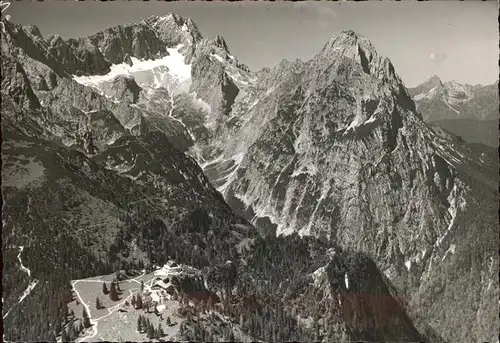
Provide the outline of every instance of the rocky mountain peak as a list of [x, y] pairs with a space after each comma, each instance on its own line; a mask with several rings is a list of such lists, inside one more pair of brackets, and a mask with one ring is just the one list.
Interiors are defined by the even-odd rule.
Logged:
[[34, 25], [28, 25], [23, 27], [25, 31], [26, 32], [34, 36], [41, 38], [43, 38], [41, 33], [39, 29], [39, 28]]
[[362, 50], [364, 54], [371, 56], [378, 56], [378, 54], [371, 42], [363, 36], [359, 35], [352, 30], [343, 30], [333, 36], [325, 45], [321, 52], [326, 53], [331, 53], [339, 50], [344, 52], [351, 51], [355, 54], [360, 54], [359, 50]]
[[[410, 91], [411, 95], [414, 96], [420, 94], [425, 94], [430, 93], [430, 96], [435, 96], [439, 93], [438, 91], [440, 90], [444, 90], [445, 86], [445, 85], [437, 75], [434, 75], [428, 79], [421, 84], [414, 88]], [[418, 95], [415, 99], [415, 101], [419, 99]]]
[[196, 24], [190, 19], [173, 13], [162, 16], [153, 16], [146, 18], [143, 22], [158, 32], [160, 38], [173, 46], [180, 44], [188, 44], [190, 45], [195, 44], [201, 40], [202, 36]]
[[[365, 75], [363, 79], [368, 76], [375, 80], [379, 80], [393, 88], [398, 88], [402, 87], [402, 81], [396, 73], [394, 67], [389, 59], [380, 55], [370, 41], [366, 38], [356, 33], [352, 30], [343, 30], [336, 34], [328, 41], [320, 52], [313, 58], [313, 68], [319, 68], [323, 73], [326, 69], [337, 75], [336, 79], [344, 82], [348, 82], [354, 77]], [[351, 64], [353, 60], [356, 64]]]
[[212, 40], [211, 41], [213, 44], [214, 45], [222, 49], [227, 53], [229, 53], [229, 49], [226, 42], [223, 37], [222, 37], [218, 35]]
[[436, 75], [431, 76], [427, 81], [424, 82], [426, 83], [436, 85], [442, 84], [442, 82], [440, 78]]
[[434, 75], [431, 77], [426, 81], [422, 84], [424, 85], [430, 89], [436, 87], [440, 88], [444, 87], [444, 83], [443, 82], [437, 75]]
[[63, 39], [59, 34], [54, 34], [56, 35], [51, 35], [46, 38], [47, 43], [52, 47], [53, 46], [57, 46], [61, 44], [64, 44], [64, 40]]
[[360, 43], [360, 42], [365, 44], [371, 47], [374, 51], [374, 48], [370, 41], [363, 36], [356, 33], [355, 31], [351, 30], [343, 30], [333, 35], [328, 44], [337, 45], [354, 45]]
[[427, 91], [435, 87], [439, 87], [438, 88], [444, 87], [444, 83], [443, 82], [437, 75], [433, 75], [418, 86], [419, 87], [425, 88]]

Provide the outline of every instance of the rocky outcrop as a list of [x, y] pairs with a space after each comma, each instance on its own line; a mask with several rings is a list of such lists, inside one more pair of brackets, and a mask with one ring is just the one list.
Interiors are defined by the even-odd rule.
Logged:
[[171, 13], [164, 16], [151, 16], [142, 22], [151, 27], [156, 31], [159, 38], [170, 47], [174, 47], [179, 45], [183, 45], [182, 50], [188, 60], [192, 57], [193, 50], [202, 37], [196, 24], [189, 18], [182, 17], [175, 14]]
[[66, 42], [72, 48], [80, 63], [76, 65], [68, 65], [68, 73], [73, 74], [82, 75], [80, 74], [86, 75], [103, 74], [108, 72], [112, 62], [108, 61], [100, 50], [88, 36], [84, 38], [74, 39], [70, 39]]
[[194, 60], [192, 70], [193, 78], [192, 89], [196, 89], [202, 100], [211, 105], [214, 111], [215, 112], [228, 117], [235, 99], [238, 94], [239, 90], [230, 77], [225, 73], [223, 68], [220, 65], [213, 63], [207, 55], [202, 55]]
[[141, 92], [142, 88], [138, 86], [134, 79], [126, 76], [117, 76], [112, 82], [111, 91], [112, 93], [111, 98], [120, 101], [124, 100], [130, 103], [137, 103]]
[[34, 92], [24, 69], [21, 64], [16, 61], [15, 59], [7, 57], [3, 57], [1, 61], [1, 68], [2, 82], [1, 87], [2, 95], [4, 94], [10, 96], [16, 104], [22, 107], [33, 109], [40, 107], [40, 103]]
[[138, 59], [145, 59], [147, 60], [157, 58], [167, 54], [165, 44], [150, 27], [144, 24], [128, 24], [130, 25], [119, 26], [108, 28], [88, 38], [89, 41], [100, 51], [106, 59], [113, 64], [117, 64], [122, 63], [127, 55], [132, 56]]

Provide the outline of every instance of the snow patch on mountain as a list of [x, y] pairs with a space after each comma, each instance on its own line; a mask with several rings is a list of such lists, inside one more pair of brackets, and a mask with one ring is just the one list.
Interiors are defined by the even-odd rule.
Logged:
[[233, 66], [234, 65], [227, 65], [227, 67], [225, 71], [228, 76], [233, 80], [240, 90], [242, 89], [240, 88], [245, 88], [250, 85], [255, 83], [258, 79], [250, 74], [252, 73], [245, 72], [238, 68]]
[[204, 101], [200, 98], [198, 97], [196, 92], [191, 92], [193, 93], [189, 93], [189, 95], [192, 99], [192, 104], [193, 104], [195, 108], [201, 109], [201, 110], [206, 112], [207, 114], [211, 114], [212, 111], [211, 106]]
[[215, 58], [217, 60], [222, 63], [224, 63], [224, 59], [220, 56], [217, 54], [212, 53], [211, 56]]
[[452, 107], [448, 101], [445, 101], [445, 104], [451, 109], [455, 112], [457, 113], [461, 113], [459, 111]]
[[[125, 63], [115, 64], [110, 67], [110, 72], [104, 75], [80, 76], [73, 75], [73, 79], [77, 82], [84, 85], [99, 89], [104, 82], [108, 82], [120, 75], [133, 76], [136, 80], [138, 85], [142, 87], [148, 87], [157, 88], [161, 86], [165, 86], [166, 81], [166, 77], [172, 78], [178, 86], [191, 79], [191, 64], [186, 64], [184, 56], [178, 51], [184, 46], [181, 44], [174, 48], [167, 48], [169, 55], [162, 58], [151, 60], [140, 60], [131, 56], [132, 65]], [[144, 82], [144, 72], [152, 72], [153, 82]]]
[[117, 133], [118, 134], [113, 134], [111, 138], [106, 142], [107, 145], [111, 145], [115, 143], [116, 139], [120, 138], [121, 136], [121, 135]]
[[414, 96], [414, 100], [417, 101], [425, 98], [429, 99], [433, 99], [436, 96], [437, 92], [437, 87], [439, 86], [436, 86], [427, 92], [424, 92]]
[[313, 279], [313, 284], [316, 288], [320, 288], [323, 285], [327, 278], [326, 267], [326, 266], [319, 268], [311, 274], [311, 275]]
[[114, 165], [107, 163], [109, 164], [106, 164], [105, 168], [109, 170], [112, 170], [118, 173], [118, 174], [122, 174], [130, 172], [135, 166], [136, 161], [137, 157], [134, 157], [134, 158], [131, 164], [130, 164], [126, 161], [125, 161], [121, 164]]
[[360, 116], [356, 116], [355, 118], [346, 129], [346, 133], [350, 130], [352, 130], [360, 126], [363, 122], [363, 118]]
[[412, 265], [414, 264], [418, 264], [425, 258], [427, 251], [428, 250], [424, 249], [423, 250], [417, 253], [416, 255], [405, 261], [405, 263], [404, 263], [407, 270], [410, 271]]
[[451, 190], [447, 199], [450, 205], [449, 204], [448, 212], [451, 218], [450, 219], [448, 227], [444, 233], [436, 240], [435, 246], [440, 247], [445, 238], [447, 237], [453, 228], [457, 215], [459, 210], [463, 210], [465, 208], [466, 202], [465, 200], [458, 192], [457, 184], [454, 184], [453, 189]]
[[241, 201], [245, 206], [246, 207], [250, 207], [248, 206], [252, 205], [252, 199], [246, 194], [239, 194], [235, 193], [233, 196], [237, 199]]

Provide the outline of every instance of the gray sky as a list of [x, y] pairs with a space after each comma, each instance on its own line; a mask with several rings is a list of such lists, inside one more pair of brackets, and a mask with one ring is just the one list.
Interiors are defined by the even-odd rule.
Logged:
[[195, 21], [204, 37], [211, 37], [220, 34], [227, 42], [231, 53], [253, 70], [276, 65], [283, 58], [308, 60], [337, 32], [343, 29], [351, 29], [371, 40], [379, 53], [390, 58], [399, 74], [408, 87], [413, 87], [435, 74], [445, 81], [453, 80], [473, 84], [492, 84], [498, 79], [498, 6], [496, 1], [488, 2], [467, 1], [463, 2], [350, 2], [246, 2], [242, 3], [216, 2], [164, 2], [160, 1], [144, 2], [51, 1], [47, 2], [13, 1], [4, 14], [10, 14], [12, 22], [37, 25], [44, 35], [58, 33], [67, 38], [88, 35], [106, 27], [128, 22], [137, 22], [150, 15], [163, 15], [171, 12], [190, 17]]

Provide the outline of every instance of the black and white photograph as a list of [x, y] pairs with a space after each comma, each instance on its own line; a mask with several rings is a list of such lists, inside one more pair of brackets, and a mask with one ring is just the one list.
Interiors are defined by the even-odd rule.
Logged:
[[1, 1], [1, 140], [2, 244], [2, 342], [356, 342], [417, 343], [499, 342], [499, 1], [490, 1], [70, 1]]

